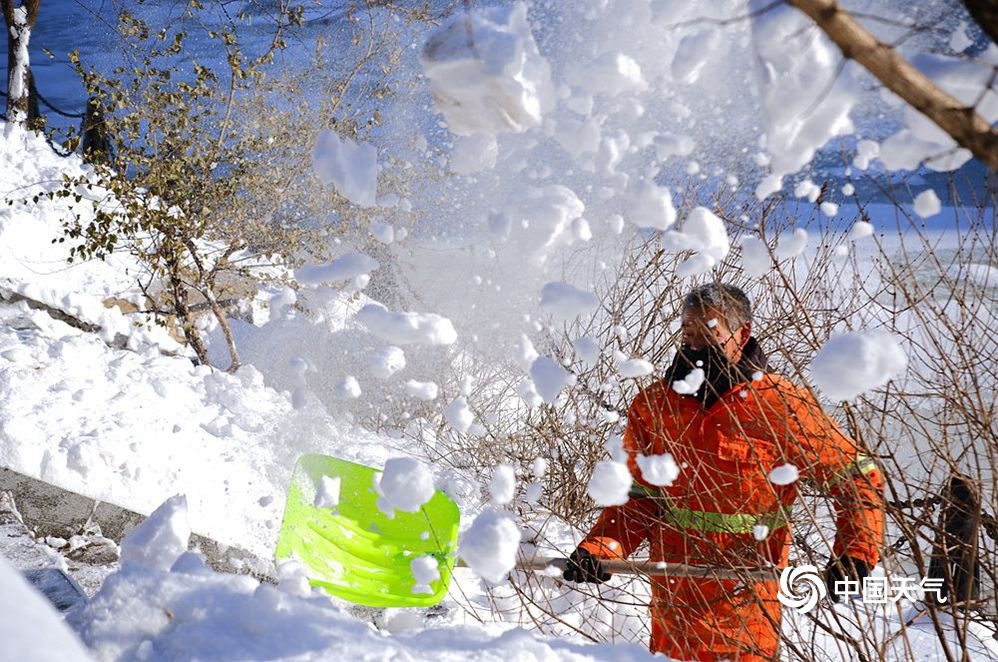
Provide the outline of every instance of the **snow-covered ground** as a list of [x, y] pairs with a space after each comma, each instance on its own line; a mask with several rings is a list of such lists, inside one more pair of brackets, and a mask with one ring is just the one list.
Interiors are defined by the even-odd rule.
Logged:
[[[557, 399], [576, 377], [538, 346], [551, 326], [598, 310], [594, 283], [610, 274], [627, 235], [659, 233], [665, 249], [692, 251], [678, 269], [685, 278], [709, 273], [732, 249], [725, 222], [661, 182], [678, 159], [691, 177], [700, 171], [693, 149], [706, 140], [704, 165], [746, 136], [708, 128], [752, 121], [707, 113], [714, 96], [658, 105], [648, 91], [714, 80], [708, 91], [722, 97], [745, 82], [718, 74], [727, 64], [708, 56], [731, 46], [713, 27], [659, 43], [652, 38], [662, 25], [685, 17], [666, 2], [637, 2], [611, 26], [608, 3], [586, 3], [576, 41], [594, 48], [581, 66], [551, 41], [542, 56], [523, 4], [475, 15], [476, 46], [469, 51], [464, 16], [441, 26], [419, 57], [435, 121], [442, 119], [454, 136], [446, 165], [455, 180], [401, 201], [378, 198], [379, 156], [373, 148], [316, 131], [315, 175], [359, 207], [379, 207], [383, 222], [372, 225], [371, 234], [385, 246], [404, 244], [406, 211], [422, 206], [434, 226], [397, 253], [400, 269], [425, 309], [397, 310], [368, 296], [380, 278], [378, 261], [345, 245], [332, 264], [312, 265], [295, 273], [301, 289], [263, 288], [253, 301], [254, 320], [232, 320], [244, 364], [234, 375], [200, 365], [162, 329], [122, 310], [143, 304], [140, 266], [121, 253], [104, 262], [66, 263], [67, 245], [56, 243], [69, 202], [32, 198], [56, 187], [63, 173], [83, 173], [78, 160], [56, 158], [44, 141], [6, 126], [0, 148], [0, 196], [16, 201], [0, 213], [0, 466], [152, 516], [120, 545], [121, 560], [89, 601], [61, 620], [0, 560], [0, 641], [32, 659], [383, 659], [645, 659], [647, 585], [621, 577], [600, 588], [566, 586], [544, 573], [507, 575], [518, 546], [540, 523], [513, 518], [519, 507], [534, 502], [545, 471], [541, 461], [522, 482], [500, 464], [490, 477], [427, 463], [427, 448], [443, 452], [442, 437], [455, 433], [479, 439], [493, 413], [476, 410], [473, 358], [522, 371], [521, 387], [502, 404], [512, 412]], [[295, 563], [274, 570], [278, 584], [213, 571], [186, 547], [191, 530], [269, 559], [273, 555], [293, 465], [304, 453], [321, 453], [380, 467], [396, 457], [421, 461], [382, 488], [394, 508], [411, 509], [427, 492], [424, 471], [459, 504], [462, 552], [473, 569], [457, 568], [450, 593], [439, 608], [368, 610], [353, 607], [310, 588]], [[769, 112], [769, 152], [754, 161], [772, 166], [752, 189], [761, 198], [780, 188], [832, 135], [850, 131], [848, 116], [862, 94], [843, 76], [823, 113], [793, 125], [838, 74], [827, 42], [809, 37], [791, 51], [780, 41], [807, 33], [781, 8], [755, 24], [756, 37], [774, 45], [759, 54], [779, 77], [758, 102]], [[883, 659], [942, 659], [936, 627], [958, 637], [951, 621], [934, 622], [905, 600], [896, 607], [823, 606], [821, 619], [833, 631], [876, 632]], [[859, 333], [827, 346], [811, 368], [823, 388], [845, 399], [883, 383], [906, 367], [891, 337]], [[906, 162], [941, 149], [941, 138], [912, 117], [907, 136], [859, 150], [860, 171], [875, 157]], [[786, 630], [819, 656], [843, 657], [835, 637], [787, 613]], [[589, 487], [602, 505], [618, 498], [629, 479], [610, 461]], [[545, 554], [569, 553], [579, 533], [552, 518], [544, 522]], [[998, 646], [984, 626], [972, 625], [966, 643], [971, 659], [998, 658]], [[657, 367], [639, 357], [620, 355], [615, 364], [622, 381], [649, 376]], [[766, 272], [772, 259], [742, 244], [745, 272]], [[789, 259], [807, 249], [800, 231], [781, 239], [777, 254]], [[859, 256], [873, 229], [862, 222], [850, 226], [849, 245]], [[910, 201], [919, 216], [938, 215], [940, 202], [923, 193]], [[699, 113], [705, 125], [670, 134], [659, 128]], [[819, 187], [801, 176], [794, 196], [816, 203]], [[578, 356], [593, 358], [603, 350], [586, 336], [574, 344]], [[820, 215], [843, 219], [845, 206], [825, 201]], [[385, 134], [419, 131], [387, 116]], [[436, 145], [421, 139], [415, 160], [430, 161]], [[224, 346], [214, 332], [210, 352], [224, 365]], [[803, 52], [821, 65], [799, 68], [791, 56]], [[859, 350], [881, 360], [842, 362]], [[631, 38], [656, 49], [628, 54]], [[738, 185], [734, 173], [713, 172], [729, 186]], [[989, 285], [994, 265], [983, 264], [980, 276]], [[569, 248], [583, 256], [573, 263], [563, 257]], [[535, 623], [558, 637], [537, 635]]]

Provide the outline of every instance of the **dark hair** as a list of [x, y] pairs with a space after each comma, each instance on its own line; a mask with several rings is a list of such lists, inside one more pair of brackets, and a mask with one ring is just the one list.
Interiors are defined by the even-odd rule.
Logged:
[[702, 310], [708, 308], [712, 308], [721, 312], [729, 328], [733, 331], [752, 320], [752, 305], [746, 294], [739, 288], [734, 285], [712, 282], [700, 286], [692, 290], [684, 299], [684, 308]]

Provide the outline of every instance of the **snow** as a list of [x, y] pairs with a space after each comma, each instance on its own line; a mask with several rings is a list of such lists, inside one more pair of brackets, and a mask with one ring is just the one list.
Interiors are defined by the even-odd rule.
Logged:
[[[766, 148], [770, 158], [771, 177], [780, 177], [795, 173], [814, 158], [815, 152], [833, 137], [852, 133], [854, 127], [850, 115], [856, 101], [857, 87], [849, 74], [852, 64], [846, 64], [846, 75], [840, 73], [837, 47], [804, 14], [789, 6], [762, 9], [768, 4], [765, 0], [750, 0], [749, 7], [761, 13], [752, 23], [753, 37], [757, 55], [757, 75], [767, 122]], [[757, 190], [756, 197], [763, 199], [780, 188], [775, 179]]]
[[540, 356], [531, 364], [530, 375], [537, 392], [544, 402], [552, 404], [556, 402], [561, 391], [565, 388], [575, 383], [576, 377], [557, 362], [550, 357]]
[[599, 301], [593, 293], [562, 282], [553, 282], [545, 284], [541, 291], [540, 308], [560, 321], [570, 321], [579, 316], [593, 311], [599, 306]]
[[767, 245], [760, 238], [749, 235], [745, 235], [740, 242], [741, 254], [741, 266], [746, 276], [750, 278], [757, 278], [767, 273], [772, 268], [772, 262]]
[[629, 358], [625, 355], [618, 352], [615, 356], [617, 371], [621, 377], [631, 379], [637, 379], [652, 374], [655, 369], [654, 364], [645, 359], [639, 358]]
[[335, 508], [339, 505], [340, 501], [341, 478], [338, 476], [323, 476], [319, 484], [314, 501], [313, 505], [318, 508]]
[[669, 486], [679, 475], [680, 469], [670, 453], [665, 454], [653, 456], [637, 455], [636, 462], [640, 469], [642, 478], [650, 484], [658, 486]]
[[436, 31], [429, 35], [422, 51], [421, 62], [437, 107], [447, 120], [448, 128], [457, 135], [494, 134], [505, 131], [521, 132], [539, 123], [551, 102], [552, 95], [549, 66], [539, 53], [527, 20], [527, 7], [522, 1], [508, 7], [499, 7], [477, 12], [456, 12]]
[[406, 344], [449, 345], [457, 341], [457, 334], [450, 320], [434, 313], [403, 312], [399, 313], [389, 311], [383, 304], [371, 303], [364, 306], [357, 314], [358, 321], [364, 324], [374, 333], [385, 340], [400, 345]]
[[798, 480], [799, 472], [795, 465], [787, 463], [774, 468], [769, 474], [769, 481], [775, 485], [782, 486], [790, 485]]
[[371, 207], [376, 204], [378, 171], [377, 150], [375, 146], [359, 144], [348, 138], [343, 138], [333, 131], [325, 130], [319, 133], [312, 151], [312, 167], [317, 177], [326, 185], [332, 184], [340, 194], [355, 204], [364, 207]]
[[403, 350], [396, 346], [387, 346], [376, 350], [370, 355], [369, 369], [372, 375], [381, 379], [390, 379], [401, 370], [405, 368], [406, 364], [405, 354]]
[[[596, 637], [615, 638], [615, 644], [592, 644], [587, 639], [598, 608], [575, 589], [539, 578], [550, 612], [569, 626], [557, 640], [515, 626], [537, 622], [507, 578], [526, 539], [518, 518], [545, 490], [549, 459], [535, 458], [520, 502], [515, 470], [476, 418], [499, 416], [478, 399], [496, 385], [472, 381], [475, 360], [512, 373], [504, 387], [512, 410], [563, 402], [578, 370], [612, 356], [607, 397], [616, 397], [655, 370], [646, 347], [627, 355], [601, 340], [583, 317], [598, 315], [597, 284], [611, 282], [622, 244], [649, 237], [692, 254], [678, 275], [711, 279], [731, 256], [727, 225], [674, 174], [686, 172], [763, 199], [795, 181], [794, 196], [816, 203], [820, 190], [807, 167], [822, 144], [853, 131], [851, 115], [862, 101], [853, 64], [842, 68], [834, 47], [787, 6], [742, 21], [671, 28], [708, 10], [660, 0], [589, 0], [583, 3], [521, 3], [455, 13], [407, 45], [423, 68], [405, 70], [422, 99], [398, 109], [405, 140], [390, 132], [356, 142], [314, 126], [313, 175], [374, 219], [333, 249], [334, 260], [294, 271], [295, 287], [268, 285], [252, 300], [253, 320], [232, 319], [246, 365], [233, 375], [191, 363], [189, 352], [160, 328], [104, 303], [114, 299], [142, 306], [138, 266], [121, 252], [104, 261], [66, 265], [66, 246], [51, 243], [72, 206], [66, 200], [0, 208], [0, 287], [100, 327], [96, 334], [78, 330], [23, 302], [0, 306], [0, 399], [12, 405], [0, 418], [0, 465], [151, 516], [121, 544], [122, 560], [86, 606], [62, 620], [0, 562], [0, 640], [23, 659], [169, 659], [651, 659], [644, 647], [647, 587], [640, 583], [604, 586], [614, 611]], [[460, 555], [471, 568], [458, 568], [437, 624], [416, 610], [386, 610], [374, 620], [310, 587], [301, 565], [290, 561], [277, 569], [278, 587], [244, 576], [214, 572], [185, 544], [193, 531], [271, 558], [293, 461], [306, 452], [326, 453], [385, 468], [378, 483], [386, 510], [414, 510], [439, 487], [453, 494], [463, 510]], [[895, 341], [875, 332], [832, 337], [810, 366], [814, 383], [828, 399], [850, 399], [903, 373], [906, 358]], [[956, 165], [967, 157], [909, 112], [874, 106], [905, 125], [890, 138], [865, 130], [852, 162], [856, 169]], [[56, 159], [45, 142], [6, 125], [0, 152], [0, 194], [43, 192], [63, 176], [87, 172], [78, 159]], [[631, 479], [618, 447], [596, 468], [587, 490], [600, 506], [626, 502]], [[746, 216], [738, 256], [746, 278], [763, 277], [774, 265], [767, 245]], [[490, 477], [430, 463], [452, 451], [455, 436], [469, 457], [481, 447], [496, 456]], [[666, 487], [686, 470], [667, 455], [636, 458], [645, 481]], [[435, 178], [394, 194], [384, 173], [396, 159], [414, 171], [431, 161]], [[920, 64], [965, 95], [981, 77], [947, 60]], [[414, 296], [375, 301], [391, 289], [381, 255], [397, 257]], [[983, 261], [949, 274], [971, 286], [995, 287], [998, 270]], [[802, 227], [774, 243], [777, 260], [808, 256], [808, 233]], [[409, 562], [417, 593], [438, 579], [438, 560], [424, 555]], [[930, 657], [938, 650], [933, 627], [915, 625], [902, 640]], [[571, 346], [554, 347], [545, 315], [579, 323]], [[311, 502], [320, 508], [340, 505], [340, 485], [326, 477]], [[567, 555], [579, 534], [559, 520], [553, 547]], [[899, 629], [906, 618], [882, 611], [857, 623]], [[702, 369], [671, 385], [682, 394], [699, 390]], [[851, 242], [873, 235], [873, 225], [857, 220], [845, 237]], [[845, 207], [826, 200], [819, 211], [849, 222]], [[774, 469], [773, 483], [792, 483], [790, 465]], [[827, 636], [814, 644], [831, 658], [840, 651]], [[914, 212], [926, 218], [933, 205], [915, 199]], [[738, 3], [710, 9], [724, 18]], [[970, 45], [954, 31], [953, 48]], [[616, 411], [604, 421], [619, 431]]]
[[658, 186], [654, 182], [638, 181], [630, 191], [629, 197], [632, 202], [628, 218], [636, 227], [662, 230], [666, 230], [676, 222], [676, 211], [673, 205], [671, 193], [667, 187]]
[[786, 232], [781, 234], [774, 250], [774, 255], [777, 260], [784, 260], [796, 257], [802, 254], [806, 248], [809, 240], [809, 235], [806, 229], [800, 228], [796, 228], [791, 232]]
[[853, 225], [847, 235], [847, 239], [854, 241], [860, 240], [873, 235], [874, 233], [874, 226], [870, 223], [866, 221], [856, 221]]
[[411, 396], [420, 400], [429, 401], [435, 400], [439, 393], [439, 388], [434, 382], [422, 382], [414, 380], [407, 380], [404, 385], [406, 393]]
[[468, 432], [474, 422], [475, 417], [468, 404], [466, 397], [460, 396], [451, 402], [444, 410], [443, 414], [446, 421], [457, 431], [463, 433]]
[[601, 461], [595, 466], [593, 474], [587, 487], [587, 494], [592, 497], [598, 506], [605, 506], [622, 505], [629, 500], [628, 494], [633, 481], [630, 471], [625, 463], [612, 461]]
[[941, 203], [935, 191], [930, 189], [921, 192], [915, 197], [914, 204], [914, 210], [917, 215], [923, 218], [928, 218], [937, 215], [941, 210]]
[[120, 562], [125, 569], [133, 565], [152, 571], [167, 571], [187, 552], [191, 531], [187, 515], [187, 501], [185, 495], [177, 495], [168, 499], [161, 505], [144, 521], [129, 533], [121, 543]]
[[496, 511], [487, 510], [478, 515], [461, 540], [459, 547], [459, 553], [477, 575], [493, 583], [500, 583], [514, 566], [521, 539], [520, 529], [509, 514]]
[[671, 388], [677, 393], [684, 395], [693, 394], [697, 392], [705, 380], [705, 371], [701, 368], [695, 368], [682, 379], [673, 381]]
[[837, 335], [829, 339], [816, 354], [810, 366], [812, 372], [811, 381], [824, 395], [833, 400], [850, 400], [869, 390], [885, 384], [904, 370], [907, 365], [907, 356], [898, 343], [897, 338], [886, 330], [874, 329], [865, 331], [850, 332]]
[[694, 254], [677, 267], [676, 274], [683, 277], [700, 275], [709, 271], [727, 256], [730, 249], [730, 243], [724, 221], [708, 209], [703, 207], [695, 207], [683, 223], [681, 231], [669, 231], [663, 241], [670, 250], [694, 250]]
[[435, 491], [433, 474], [426, 465], [417, 459], [409, 457], [389, 458], [384, 465], [384, 469], [377, 482], [377, 489], [391, 507], [404, 512], [415, 513], [434, 496]]
[[327, 282], [350, 281], [362, 276], [369, 276], [371, 272], [378, 269], [380, 265], [377, 261], [361, 253], [352, 252], [342, 256], [323, 266], [313, 265], [304, 266], [295, 272], [295, 278], [299, 283], [315, 285]]
[[516, 481], [514, 466], [507, 464], [501, 464], [496, 466], [489, 487], [489, 492], [491, 497], [492, 503], [498, 506], [511, 504], [515, 495]]
[[29, 662], [63, 662], [70, 660], [85, 662], [94, 659], [71, 628], [67, 625], [45, 597], [32, 587], [1, 555], [0, 558], [0, 638], [3, 643], [4, 656], [8, 659]]

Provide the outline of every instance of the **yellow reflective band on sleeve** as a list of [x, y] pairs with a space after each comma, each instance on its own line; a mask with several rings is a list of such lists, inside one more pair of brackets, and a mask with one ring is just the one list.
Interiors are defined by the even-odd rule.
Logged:
[[854, 476], [864, 475], [876, 470], [877, 466], [873, 458], [865, 455], [859, 455], [855, 461], [836, 473], [825, 485], [826, 489], [831, 489], [845, 480]]
[[702, 511], [698, 511], [677, 507], [667, 502], [664, 505], [664, 514], [666, 522], [680, 528], [717, 533], [753, 533], [756, 526], [766, 526], [770, 531], [780, 528], [789, 524], [791, 511], [789, 507], [763, 514], [730, 514]]

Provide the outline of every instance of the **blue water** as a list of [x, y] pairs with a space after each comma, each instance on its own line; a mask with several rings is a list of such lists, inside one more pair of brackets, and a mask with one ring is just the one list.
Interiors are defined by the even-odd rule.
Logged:
[[[119, 1], [111, 0], [42, 0], [39, 18], [30, 42], [31, 65], [42, 100], [41, 111], [46, 116], [49, 126], [63, 132], [71, 126], [79, 127], [81, 119], [60, 114], [81, 115], [86, 107], [86, 91], [70, 65], [69, 52], [78, 50], [85, 67], [95, 67], [108, 74], [116, 65], [129, 63], [129, 57], [116, 30], [118, 9], [123, 6], [154, 28], [165, 25], [177, 27], [182, 19], [183, 4], [174, 0]], [[934, 188], [944, 205], [957, 206], [968, 205], [994, 207], [987, 191], [997, 189], [995, 177], [979, 162], [974, 159], [955, 173], [935, 173], [924, 169], [911, 173], [845, 172], [843, 154], [852, 153], [854, 137], [831, 142], [798, 178], [788, 179], [784, 189], [785, 195], [791, 193], [795, 180], [809, 177], [820, 185], [826, 183], [835, 201], [846, 202], [839, 192], [847, 181], [853, 184], [857, 192], [856, 199], [873, 202], [910, 201], [921, 189]], [[288, 33], [289, 49], [279, 57], [281, 64], [295, 66], [296, 58], [307, 59], [319, 34], [329, 43], [342, 43], [350, 38], [345, 2], [331, 2], [324, 8], [311, 8], [305, 26]], [[189, 24], [184, 59], [196, 58], [203, 62], [218, 59], [217, 48], [209, 42], [201, 26]], [[251, 26], [240, 30], [248, 52], [268, 41], [272, 25], [266, 15], [266, 4], [254, 5], [255, 15]], [[221, 21], [220, 11], [236, 12], [248, 4], [207, 2], [206, 19]], [[6, 31], [4, 31], [4, 47], [0, 52], [0, 89], [6, 90]], [[449, 3], [440, 0], [437, 5], [442, 8]]]

